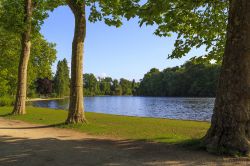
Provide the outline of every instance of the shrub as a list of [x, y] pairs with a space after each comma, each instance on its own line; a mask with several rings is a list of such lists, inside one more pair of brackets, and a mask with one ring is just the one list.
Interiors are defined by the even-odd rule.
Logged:
[[50, 96], [51, 98], [55, 98], [59, 96], [55, 93], [51, 93]]
[[14, 97], [7, 96], [3, 96], [1, 97], [0, 98], [0, 106], [13, 106], [15, 101]]
[[39, 94], [37, 94], [35, 90], [29, 90], [27, 96], [27, 97], [32, 98], [39, 98]]

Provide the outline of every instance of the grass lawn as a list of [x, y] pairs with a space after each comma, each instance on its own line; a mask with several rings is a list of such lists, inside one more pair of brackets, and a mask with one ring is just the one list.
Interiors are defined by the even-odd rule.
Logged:
[[81, 125], [65, 125], [61, 124], [66, 120], [67, 112], [63, 110], [58, 110], [43, 108], [27, 107], [27, 114], [20, 116], [5, 116], [12, 111], [12, 107], [0, 107], [0, 116], [10, 119], [21, 120], [23, 121], [37, 124], [54, 125], [61, 128], [70, 128], [93, 135], [105, 136], [117, 138], [139, 140], [154, 141], [158, 142], [173, 143], [193, 142], [196, 140], [201, 138], [206, 132], [210, 125], [210, 123], [206, 122], [187, 121], [163, 119], [131, 117], [111, 115], [95, 113], [85, 113], [89, 123]]

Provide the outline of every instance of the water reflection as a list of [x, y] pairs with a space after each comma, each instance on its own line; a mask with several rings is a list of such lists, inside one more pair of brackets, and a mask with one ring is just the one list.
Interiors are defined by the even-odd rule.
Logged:
[[[214, 98], [179, 98], [157, 97], [122, 97], [107, 96], [103, 97], [85, 97], [84, 101], [85, 107], [85, 111], [120, 115], [136, 116], [147, 117], [166, 118], [177, 119], [198, 120], [203, 121], [210, 121], [212, 115], [212, 111], [214, 103]], [[67, 109], [69, 104], [68, 98], [63, 100], [41, 101], [32, 102], [33, 106], [41, 107], [45, 107], [57, 109]]]

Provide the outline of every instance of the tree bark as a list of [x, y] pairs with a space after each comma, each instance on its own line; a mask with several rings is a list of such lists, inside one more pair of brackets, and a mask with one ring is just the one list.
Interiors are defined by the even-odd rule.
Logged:
[[26, 0], [25, 3], [25, 19], [24, 17], [25, 28], [22, 35], [22, 49], [20, 57], [18, 72], [18, 85], [17, 90], [15, 103], [14, 108], [12, 114], [19, 115], [25, 114], [26, 113], [25, 106], [26, 99], [27, 85], [27, 69], [30, 56], [31, 43], [30, 38], [31, 34], [32, 10], [32, 0]]
[[68, 117], [66, 121], [67, 124], [72, 123], [81, 123], [86, 122], [85, 115], [84, 116], [83, 94], [83, 57], [84, 41], [86, 34], [86, 24], [85, 9], [85, 5], [84, 1], [82, 1], [68, 0], [67, 2], [69, 6], [74, 14], [75, 18], [75, 28], [74, 37], [72, 45], [72, 50], [71, 71], [71, 75], [70, 96], [70, 101], [69, 108]]
[[224, 56], [215, 103], [214, 112], [212, 117], [211, 126], [204, 138], [204, 144], [208, 151], [224, 154], [241, 154], [245, 155], [249, 153], [250, 123], [250, 112], [249, 108], [250, 96], [250, 28], [250, 0], [230, 0], [229, 15], [227, 33], [227, 38]]

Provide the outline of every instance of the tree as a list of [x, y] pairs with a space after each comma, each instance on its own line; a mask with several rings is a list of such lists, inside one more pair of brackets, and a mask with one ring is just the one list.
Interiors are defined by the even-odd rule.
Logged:
[[191, 62], [188, 62], [182, 66], [186, 69], [185, 70], [183, 74], [184, 76], [188, 76], [187, 78], [185, 77], [181, 80], [183, 80], [187, 83], [185, 87], [187, 87], [186, 95], [188, 96], [209, 97], [214, 97], [217, 85], [217, 81], [219, 76], [219, 70], [218, 65], [204, 64], [206, 63], [195, 64]]
[[36, 89], [38, 93], [46, 96], [50, 95], [52, 92], [52, 81], [47, 78], [42, 79], [40, 78], [36, 81], [37, 87]]
[[70, 95], [70, 99], [68, 117], [66, 121], [66, 123], [73, 123], [86, 122], [85, 115], [84, 116], [83, 97], [83, 80], [82, 76], [83, 68], [82, 70], [83, 60], [83, 51], [84, 45], [83, 45], [86, 33], [85, 2], [83, 1], [67, 0], [67, 2], [69, 6], [74, 14], [75, 18], [75, 28], [74, 37], [72, 45], [72, 49], [71, 70], [71, 74]]
[[135, 81], [135, 79], [133, 79], [132, 82], [132, 92], [133, 96], [135, 96], [139, 94], [137, 93], [140, 83]]
[[228, 24], [226, 45], [223, 60], [222, 67], [214, 110], [214, 112], [211, 123], [211, 126], [204, 139], [204, 143], [209, 151], [218, 151], [222, 153], [227, 153], [234, 154], [238, 153], [245, 154], [249, 153], [250, 124], [249, 107], [250, 68], [249, 64], [250, 58], [250, 53], [249, 49], [250, 41], [250, 0], [231, 0], [230, 2]]
[[112, 83], [111, 89], [112, 95], [121, 96], [122, 94], [122, 88], [119, 84], [119, 81], [116, 79], [114, 79]]
[[[103, 78], [98, 77], [98, 81], [94, 75], [94, 74], [89, 73], [91, 74], [83, 74], [84, 86], [83, 84], [84, 90], [84, 96], [88, 96], [105, 95], [114, 95], [118, 96], [123, 95], [136, 95], [137, 93], [136, 91], [139, 86], [139, 83], [135, 82], [135, 80], [131, 81], [125, 79], [121, 79], [121, 80], [120, 84], [119, 81], [116, 79], [113, 80], [111, 77], [107, 77]], [[124, 94], [122, 93], [123, 91], [124, 93]]]
[[99, 83], [100, 91], [101, 95], [111, 95], [111, 88], [112, 82], [112, 78], [108, 77], [104, 77], [106, 78], [101, 78]]
[[[20, 45], [21, 41], [19, 34], [15, 34], [15, 33], [4, 30], [0, 24], [0, 59], [1, 57], [0, 66], [0, 78], [2, 79], [0, 89], [2, 95], [8, 95], [12, 96], [16, 93], [18, 69], [18, 61], [15, 60], [20, 58]], [[28, 93], [27, 94], [28, 98], [31, 94], [31, 92], [35, 92], [36, 88], [35, 82], [39, 78], [47, 78], [52, 79], [52, 71], [51, 67], [55, 60], [56, 56], [55, 44], [47, 42], [42, 35], [37, 35], [31, 39], [31, 42], [35, 42], [36, 44], [32, 46], [30, 56], [30, 61], [28, 66], [27, 89]]]
[[69, 95], [69, 70], [68, 66], [67, 62], [68, 63], [66, 59], [65, 58], [61, 61], [58, 61], [56, 74], [55, 75], [54, 81], [54, 85], [55, 93], [58, 95], [56, 96], [63, 97]]
[[67, 3], [74, 15], [75, 19], [75, 31], [72, 46], [71, 74], [70, 98], [69, 111], [66, 123], [82, 123], [87, 121], [84, 114], [83, 97], [83, 80], [82, 76], [83, 72], [82, 65], [83, 61], [83, 57], [84, 41], [86, 33], [86, 23], [85, 6], [91, 6], [91, 12], [89, 17], [89, 21], [94, 22], [104, 20], [107, 25], [113, 25], [118, 27], [122, 24], [120, 16], [124, 16], [128, 18], [133, 17], [135, 14], [138, 0], [122, 0], [118, 1], [102, 0], [104, 1], [96, 0], [66, 0]]
[[94, 96], [99, 94], [99, 91], [98, 82], [95, 76], [93, 75], [95, 74], [85, 74], [83, 75], [84, 83], [84, 96]]
[[140, 18], [140, 27], [144, 24], [149, 25], [158, 25], [155, 34], [161, 37], [167, 37], [171, 36], [175, 33], [177, 34], [177, 38], [175, 42], [175, 48], [172, 52], [168, 57], [171, 58], [180, 58], [184, 56], [191, 51], [192, 48], [196, 48], [205, 47], [207, 52], [205, 55], [201, 55], [192, 59], [203, 61], [209, 61], [213, 59], [220, 63], [223, 57], [224, 49], [226, 38], [226, 32], [228, 12], [229, 0], [213, 0], [209, 1], [205, 0], [199, 0], [195, 1], [191, 0], [187, 0], [183, 1], [179, 0], [161, 0], [157, 1], [149, 0], [141, 6], [138, 14]]
[[31, 36], [32, 16], [32, 1], [30, 0], [26, 0], [25, 3], [25, 15], [24, 22], [26, 26], [25, 29], [22, 34], [22, 47], [20, 59], [19, 63], [18, 76], [18, 84], [16, 96], [16, 99], [14, 107], [12, 114], [21, 115], [26, 113], [25, 106], [27, 90], [27, 69], [30, 56], [31, 41]]
[[140, 95], [149, 96], [161, 96], [158, 92], [160, 91], [158, 90], [157, 89], [157, 88], [161, 88], [161, 86], [159, 86], [155, 85], [161, 82], [160, 77], [159, 77], [161, 73], [160, 72], [158, 69], [154, 68], [152, 68], [149, 72], [145, 74], [143, 79], [141, 81], [139, 91], [140, 91], [139, 93]]
[[[28, 68], [28, 85], [32, 84], [32, 81], [36, 80], [38, 78], [47, 78], [51, 80], [52, 80], [52, 70], [51, 68], [57, 57], [56, 56], [57, 52], [55, 48], [56, 45], [54, 43], [50, 43], [46, 41], [42, 35], [38, 34], [31, 40], [32, 43], [36, 43], [32, 46], [31, 51], [30, 62]], [[67, 68], [67, 61], [65, 65]]]
[[[7, 31], [1, 26], [0, 27], [0, 59], [1, 57], [0, 66], [0, 77], [2, 80], [0, 81], [1, 83], [0, 90], [2, 95], [14, 95], [15, 91], [16, 90], [12, 90], [12, 87], [16, 87], [16, 84], [10, 84], [12, 83], [16, 83], [17, 75], [16, 76], [18, 66], [18, 62], [14, 60], [20, 56], [15, 54], [18, 54], [19, 52], [19, 41], [17, 37], [12, 33], [10, 33]], [[17, 52], [16, 50], [18, 50], [18, 53]]]
[[165, 97], [166, 96], [181, 96], [180, 91], [183, 90], [182, 87], [181, 82], [185, 82], [186, 81], [182, 81], [183, 75], [182, 76], [183, 69], [180, 69], [180, 67], [175, 67], [171, 68], [168, 68], [163, 70], [163, 79], [162, 84], [163, 88], [162, 89]]
[[56, 44], [47, 42], [42, 35], [38, 34], [36, 36], [31, 39], [31, 43], [36, 43], [31, 48], [30, 58], [28, 68], [27, 87], [27, 96], [29, 97], [33, 97], [33, 95], [36, 95], [36, 80], [40, 78], [40, 79], [44, 79], [49, 78], [47, 79], [52, 80], [52, 66], [56, 59], [56, 52], [55, 45]]
[[120, 85], [122, 89], [122, 95], [132, 95], [132, 82], [123, 78], [121, 78], [120, 81]]
[[[206, 60], [216, 59], [219, 63], [222, 59], [222, 65], [217, 92], [213, 116], [211, 122], [211, 126], [203, 140], [204, 145], [208, 151], [212, 151], [221, 153], [236, 154], [245, 154], [249, 153], [249, 140], [250, 136], [249, 131], [249, 122], [250, 118], [249, 113], [249, 66], [248, 64], [250, 56], [249, 50], [250, 38], [250, 0], [238, 0], [190, 1], [165, 1], [156, 2], [149, 0], [142, 8], [140, 15], [141, 23], [151, 24], [155, 23], [159, 25], [156, 34], [164, 36], [170, 35], [171, 32], [175, 32], [179, 35], [175, 45], [177, 47], [170, 56], [172, 58], [180, 58], [191, 50], [192, 47], [196, 47], [206, 46], [208, 53], [205, 57]], [[205, 61], [202, 57], [197, 59]]]
[[25, 108], [25, 103], [27, 92], [27, 71], [29, 59], [30, 58], [31, 46], [32, 32], [37, 32], [32, 34], [34, 35], [38, 32], [43, 21], [47, 16], [46, 9], [53, 9], [52, 4], [56, 4], [55, 1], [47, 0], [41, 1], [37, 0], [31, 1], [33, 0], [15, 0], [17, 1], [11, 0], [2, 0], [1, 2], [0, 22], [1, 26], [8, 30], [21, 35], [21, 52], [19, 60], [18, 75], [18, 82], [16, 95], [16, 99], [14, 107], [12, 114], [19, 115], [26, 113]]

